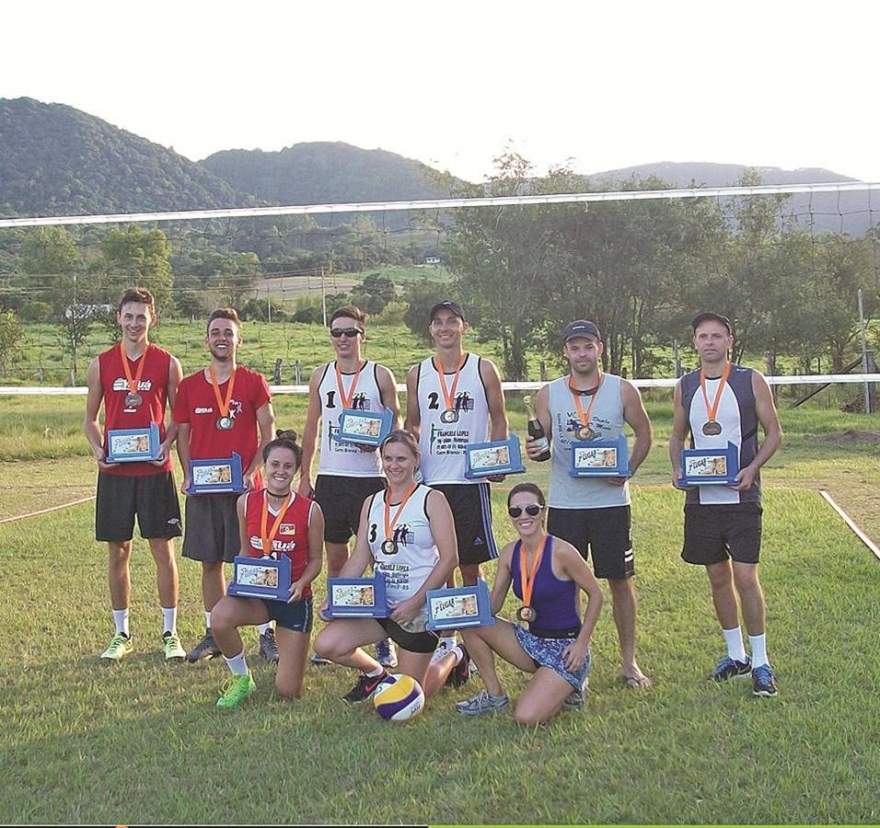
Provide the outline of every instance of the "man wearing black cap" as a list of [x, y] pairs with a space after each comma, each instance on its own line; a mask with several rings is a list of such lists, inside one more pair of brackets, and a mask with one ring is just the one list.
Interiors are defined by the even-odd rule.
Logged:
[[[628, 688], [650, 687], [650, 681], [639, 668], [635, 658], [636, 596], [631, 578], [634, 574], [634, 556], [631, 540], [630, 499], [628, 481], [646, 457], [652, 443], [652, 428], [637, 388], [625, 379], [603, 372], [601, 368], [603, 345], [598, 327], [589, 320], [575, 320], [562, 330], [563, 352], [570, 365], [570, 373], [542, 387], [537, 396], [536, 413], [551, 444], [548, 532], [573, 544], [585, 559], [591, 554], [596, 577], [607, 579], [612, 594], [613, 614], [619, 637], [622, 665], [620, 678]], [[623, 432], [625, 422], [632, 427], [635, 439], [629, 458], [628, 477], [571, 477], [573, 442], [597, 439], [617, 439]], [[530, 459], [539, 460], [541, 452], [530, 437], [526, 446]]]
[[[444, 300], [433, 306], [429, 316], [429, 331], [435, 345], [435, 354], [410, 369], [407, 376], [407, 412], [405, 428], [418, 436], [421, 455], [420, 469], [425, 483], [444, 492], [454, 515], [462, 580], [465, 585], [475, 584], [480, 574], [480, 564], [498, 556], [492, 529], [492, 518], [489, 483], [465, 478], [465, 448], [467, 444], [508, 438], [508, 424], [500, 378], [497, 368], [490, 360], [463, 351], [462, 339], [468, 328], [462, 308], [453, 300]], [[467, 659], [452, 673], [453, 683], [460, 683], [466, 676]], [[453, 646], [451, 638], [442, 640], [437, 652], [443, 654]]]
[[[775, 676], [767, 657], [764, 596], [757, 576], [762, 527], [762, 513], [759, 470], [781, 445], [781, 430], [773, 398], [765, 378], [757, 371], [730, 363], [727, 357], [734, 341], [730, 319], [715, 313], [701, 313], [692, 321], [694, 346], [700, 356], [700, 368], [684, 376], [675, 387], [673, 430], [669, 445], [674, 482], [678, 487], [681, 475], [681, 453], [689, 434], [695, 449], [724, 449], [731, 443], [738, 448], [738, 472], [735, 486], [705, 485], [686, 489], [683, 558], [688, 563], [706, 566], [715, 608], [727, 647], [727, 655], [719, 661], [711, 677], [716, 681], [751, 675], [754, 695], [767, 697], [777, 695]], [[751, 657], [746, 654], [739, 620], [738, 595], [750, 642]], [[759, 448], [757, 436], [759, 424], [765, 436]]]

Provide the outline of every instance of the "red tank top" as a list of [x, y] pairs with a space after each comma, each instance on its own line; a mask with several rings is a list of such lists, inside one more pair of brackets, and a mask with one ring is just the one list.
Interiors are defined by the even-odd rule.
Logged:
[[[278, 555], [286, 555], [291, 561], [291, 575], [293, 582], [301, 577], [306, 568], [309, 558], [308, 522], [312, 503], [311, 499], [296, 495], [293, 502], [287, 510], [272, 545], [272, 551]], [[264, 489], [246, 494], [246, 525], [247, 547], [242, 553], [254, 557], [262, 556], [261, 524]], [[270, 530], [276, 516], [270, 510], [267, 530]], [[303, 593], [303, 598], [312, 596], [311, 588], [307, 587]]]
[[[142, 398], [142, 404], [135, 408], [125, 406], [125, 399], [129, 392], [127, 381], [123, 367], [119, 344], [99, 355], [100, 380], [103, 393], [104, 414], [104, 450], [107, 451], [107, 432], [111, 430], [149, 427], [152, 422], [159, 426], [160, 440], [165, 440], [165, 413], [170, 362], [170, 353], [151, 343], [144, 354], [137, 360], [128, 360], [130, 374], [135, 377], [140, 360], [145, 360], [144, 367], [138, 386], [138, 393]], [[172, 467], [170, 455], [161, 468], [148, 463], [124, 463], [112, 466], [106, 473], [124, 476], [147, 476], [170, 471]]]

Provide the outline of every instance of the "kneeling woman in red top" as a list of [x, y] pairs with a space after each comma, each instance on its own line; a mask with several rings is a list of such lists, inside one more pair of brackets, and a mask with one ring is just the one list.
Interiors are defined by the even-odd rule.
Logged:
[[279, 431], [276, 438], [263, 450], [265, 489], [243, 493], [237, 504], [241, 543], [241, 554], [256, 557], [286, 555], [291, 561], [292, 592], [289, 601], [225, 596], [212, 610], [212, 628], [215, 639], [233, 675], [224, 687], [216, 706], [233, 709], [255, 690], [255, 684], [246, 663], [239, 627], [261, 625], [275, 619], [279, 659], [276, 675], [276, 691], [285, 698], [300, 697], [313, 620], [311, 584], [322, 568], [324, 518], [317, 503], [296, 493], [292, 486], [294, 478], [301, 465], [302, 450], [293, 431]]

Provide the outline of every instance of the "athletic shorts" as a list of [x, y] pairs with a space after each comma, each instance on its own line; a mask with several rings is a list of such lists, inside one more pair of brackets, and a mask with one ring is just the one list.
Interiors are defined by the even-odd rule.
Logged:
[[532, 660], [538, 668], [543, 667], [551, 670], [569, 683], [576, 690], [582, 690], [591, 665], [591, 658], [589, 654], [582, 667], [575, 673], [569, 671], [565, 664], [564, 655], [565, 651], [575, 640], [575, 636], [562, 638], [538, 636], [521, 626], [513, 625], [516, 638], [521, 647]]
[[760, 503], [716, 504], [711, 505], [689, 504], [685, 506], [683, 557], [686, 562], [699, 565], [708, 565], [721, 562], [730, 558], [737, 562], [756, 565], [759, 561], [762, 532], [762, 507]]
[[145, 476], [126, 476], [98, 472], [95, 528], [97, 541], [124, 542], [132, 539], [136, 515], [141, 537], [146, 539], [157, 538], [166, 539], [181, 536], [181, 517], [177, 491], [172, 472], [161, 472]]
[[265, 607], [270, 619], [275, 620], [278, 626], [295, 632], [306, 633], [311, 633], [313, 622], [313, 613], [312, 598], [308, 597], [291, 603], [270, 599], [260, 599]]
[[576, 548], [585, 560], [592, 556], [593, 569], [596, 578], [621, 580], [631, 577], [635, 574], [631, 532], [631, 511], [629, 505], [604, 508], [582, 509], [571, 509], [549, 508], [547, 532], [566, 541]]
[[210, 563], [223, 562], [231, 563], [236, 555], [240, 554], [241, 545], [236, 505], [239, 494], [215, 494], [193, 495], [187, 497], [185, 509], [186, 522], [182, 553], [184, 557], [198, 561]]
[[429, 486], [444, 494], [452, 511], [458, 547], [459, 564], [479, 564], [498, 557], [498, 552], [492, 529], [492, 514], [489, 483], [484, 482], [476, 484], [438, 484]]
[[438, 635], [432, 631], [414, 632], [409, 632], [389, 618], [376, 618], [375, 620], [381, 625], [393, 642], [403, 649], [411, 652], [422, 653], [433, 653], [439, 641]]
[[325, 522], [324, 541], [331, 543], [347, 543], [351, 537], [357, 534], [360, 516], [364, 501], [373, 494], [384, 489], [386, 480], [381, 477], [353, 477], [322, 474], [317, 477], [315, 488], [315, 499], [322, 510]]

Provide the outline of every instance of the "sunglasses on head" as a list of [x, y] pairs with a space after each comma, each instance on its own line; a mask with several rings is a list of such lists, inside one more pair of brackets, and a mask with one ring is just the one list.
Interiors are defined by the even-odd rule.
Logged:
[[363, 333], [362, 329], [352, 327], [350, 328], [335, 328], [330, 330], [330, 335], [334, 338], [339, 338], [343, 336], [350, 338], [354, 338]]
[[508, 507], [508, 513], [512, 518], [516, 518], [520, 517], [524, 510], [530, 516], [535, 517], [541, 512], [544, 507], [538, 504], [530, 504], [524, 508], [518, 507]]

